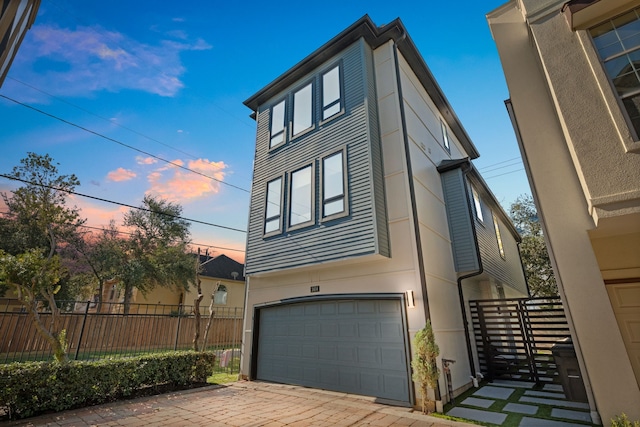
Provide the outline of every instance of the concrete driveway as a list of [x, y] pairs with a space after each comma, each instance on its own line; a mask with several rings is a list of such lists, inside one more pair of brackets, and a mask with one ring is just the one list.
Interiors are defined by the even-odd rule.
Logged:
[[466, 427], [473, 425], [423, 415], [418, 411], [375, 403], [373, 398], [272, 383], [240, 381], [223, 386], [214, 386], [113, 403], [26, 419], [19, 422], [3, 423], [7, 426], [220, 426], [365, 426]]

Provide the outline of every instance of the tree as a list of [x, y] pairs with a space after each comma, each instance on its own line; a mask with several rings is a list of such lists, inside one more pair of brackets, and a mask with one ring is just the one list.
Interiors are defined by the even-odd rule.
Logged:
[[150, 196], [145, 196], [140, 209], [132, 209], [125, 214], [123, 225], [130, 230], [130, 238], [117, 237], [118, 232], [113, 224], [102, 236], [100, 262], [104, 264], [104, 270], [110, 273], [113, 279], [117, 279], [124, 292], [124, 313], [129, 314], [134, 288], [144, 294], [159, 286], [173, 286], [188, 290], [189, 282], [193, 280], [193, 258], [186, 252], [189, 241], [189, 223], [180, 218], [183, 209], [180, 205]]
[[549, 255], [547, 251], [542, 229], [532, 196], [528, 195], [522, 195], [510, 206], [510, 216], [516, 227], [522, 236], [522, 241], [520, 245], [520, 251], [526, 277], [532, 296], [541, 297], [558, 295], [558, 290]]
[[428, 318], [425, 327], [416, 333], [414, 342], [415, 348], [415, 353], [411, 365], [413, 369], [413, 380], [419, 384], [420, 388], [422, 412], [427, 414], [428, 410], [427, 403], [432, 401], [428, 398], [428, 390], [437, 388], [440, 372], [437, 366], [437, 357], [439, 354], [439, 348], [435, 341], [435, 337], [432, 327], [431, 322]]

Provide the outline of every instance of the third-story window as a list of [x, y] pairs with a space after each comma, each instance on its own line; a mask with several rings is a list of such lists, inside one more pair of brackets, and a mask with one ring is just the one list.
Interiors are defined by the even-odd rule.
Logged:
[[289, 224], [291, 227], [304, 225], [313, 221], [313, 167], [310, 165], [291, 173], [291, 180], [290, 189]]
[[449, 136], [447, 128], [444, 122], [442, 120], [441, 123], [441, 127], [443, 138], [443, 144], [445, 148], [449, 153], [451, 152]]
[[347, 209], [345, 195], [344, 152], [340, 151], [322, 159], [322, 217], [324, 218], [345, 213]]
[[311, 83], [294, 93], [293, 102], [293, 127], [292, 136], [295, 136], [311, 127], [313, 123], [313, 86]]
[[499, 251], [500, 255], [504, 260], [505, 257], [505, 253], [501, 236], [499, 225], [497, 218], [495, 214], [492, 214], [493, 219], [493, 223]]
[[322, 114], [322, 120], [325, 120], [340, 112], [342, 108], [341, 103], [340, 66], [337, 66], [322, 75], [322, 103], [323, 107]]
[[476, 190], [473, 187], [472, 191], [475, 210], [476, 216], [479, 221], [483, 222], [482, 206], [481, 203], [479, 196]]
[[264, 232], [265, 234], [274, 233], [281, 231], [282, 191], [282, 184], [283, 182], [282, 177], [280, 177], [271, 181], [267, 185], [267, 189]]
[[616, 18], [607, 21], [591, 29], [590, 32], [599, 55], [604, 65], [605, 70], [626, 110], [629, 119], [638, 136], [640, 136], [640, 9], [635, 9]]
[[271, 126], [270, 141], [269, 148], [272, 148], [281, 144], [284, 143], [285, 137], [285, 102], [284, 100], [272, 107], [271, 112]]

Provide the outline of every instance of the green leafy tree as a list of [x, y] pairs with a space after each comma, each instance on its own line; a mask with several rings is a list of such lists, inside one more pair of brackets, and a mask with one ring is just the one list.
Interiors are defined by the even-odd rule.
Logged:
[[114, 224], [103, 235], [100, 244], [100, 262], [106, 272], [110, 273], [112, 280], [117, 280], [124, 291], [124, 311], [129, 314], [134, 288], [144, 295], [157, 286], [171, 286], [187, 290], [193, 278], [193, 258], [187, 252], [190, 234], [188, 222], [180, 218], [182, 206], [151, 196], [145, 196], [140, 210], [133, 209], [125, 214], [123, 225], [129, 229], [130, 236], [126, 238], [119, 237]]
[[421, 399], [422, 413], [428, 413], [428, 403], [433, 401], [428, 398], [428, 390], [437, 388], [440, 372], [437, 366], [437, 358], [439, 354], [439, 348], [435, 341], [435, 337], [430, 319], [428, 319], [424, 327], [416, 333], [414, 341], [415, 350], [414, 357], [411, 363], [413, 370], [413, 380], [419, 384]]
[[522, 241], [520, 245], [521, 256], [527, 280], [531, 294], [538, 297], [553, 296], [558, 295], [558, 290], [549, 255], [547, 251], [542, 228], [535, 206], [532, 196], [528, 195], [522, 195], [510, 206], [510, 216], [516, 227], [522, 236]]

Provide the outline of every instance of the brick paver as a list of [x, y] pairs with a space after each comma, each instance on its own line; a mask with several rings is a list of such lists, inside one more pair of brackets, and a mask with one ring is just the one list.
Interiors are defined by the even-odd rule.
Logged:
[[275, 427], [384, 426], [439, 427], [469, 427], [473, 424], [460, 423], [424, 415], [409, 408], [396, 407], [376, 403], [374, 398], [364, 397], [280, 384], [241, 381], [224, 386], [214, 386], [119, 402], [42, 416], [20, 421], [0, 423], [4, 426], [63, 426], [67, 427], [82, 426], [169, 426], [173, 427], [188, 426], [264, 426]]

